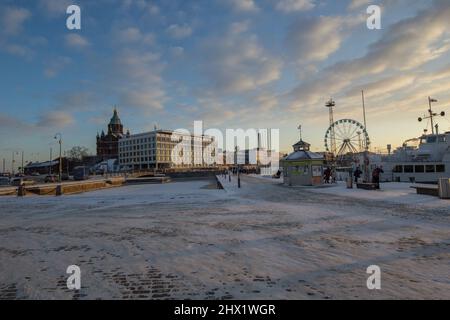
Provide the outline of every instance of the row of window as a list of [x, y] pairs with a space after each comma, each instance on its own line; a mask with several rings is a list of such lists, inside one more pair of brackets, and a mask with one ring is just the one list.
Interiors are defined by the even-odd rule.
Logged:
[[446, 171], [445, 165], [441, 164], [442, 165], [399, 165], [395, 166], [393, 172], [396, 173], [442, 173]]
[[[167, 142], [176, 143], [178, 139], [178, 141], [182, 141], [184, 139], [181, 137], [176, 136], [174, 140], [173, 141], [171, 135], [166, 135], [164, 136], [158, 136], [156, 140], [155, 137], [142, 138], [124, 139], [119, 141], [119, 144], [127, 146], [141, 144], [151, 142], [153, 143], [157, 141], [160, 142]], [[190, 138], [194, 141], [200, 142], [209, 143], [213, 141], [213, 139], [209, 137], [192, 137]], [[191, 139], [186, 139], [189, 140]]]

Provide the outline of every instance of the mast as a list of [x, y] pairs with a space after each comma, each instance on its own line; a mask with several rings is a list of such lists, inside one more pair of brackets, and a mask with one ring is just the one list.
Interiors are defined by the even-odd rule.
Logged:
[[333, 125], [334, 123], [334, 108], [336, 104], [331, 97], [330, 99], [325, 105], [329, 110], [329, 124], [331, 129], [330, 136], [330, 143], [331, 151], [334, 157], [336, 154], [336, 143], [335, 130]]

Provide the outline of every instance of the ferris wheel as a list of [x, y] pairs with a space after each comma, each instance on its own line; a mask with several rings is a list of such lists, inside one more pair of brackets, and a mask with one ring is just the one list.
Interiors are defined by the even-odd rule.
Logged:
[[359, 153], [370, 147], [370, 139], [366, 129], [362, 124], [355, 120], [349, 119], [342, 119], [333, 123], [328, 129], [325, 135], [325, 147], [327, 151], [334, 154], [337, 158], [341, 158], [345, 155]]

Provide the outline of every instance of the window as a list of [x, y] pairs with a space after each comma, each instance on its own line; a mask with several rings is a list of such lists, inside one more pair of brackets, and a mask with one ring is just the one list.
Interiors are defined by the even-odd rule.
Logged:
[[413, 173], [414, 171], [414, 166], [410, 165], [405, 165], [404, 168], [404, 173]]
[[399, 165], [398, 165], [394, 167], [393, 172], [396, 173], [403, 173], [403, 166]]
[[426, 165], [426, 172], [429, 173], [434, 173], [435, 171], [435, 166], [433, 165]]
[[445, 172], [445, 165], [436, 165], [436, 172], [443, 173], [441, 172]]
[[435, 143], [437, 142], [437, 138], [436, 136], [432, 136], [427, 138], [427, 143]]
[[424, 173], [425, 171], [425, 167], [422, 165], [416, 165], [415, 168], [415, 172], [418, 173]]

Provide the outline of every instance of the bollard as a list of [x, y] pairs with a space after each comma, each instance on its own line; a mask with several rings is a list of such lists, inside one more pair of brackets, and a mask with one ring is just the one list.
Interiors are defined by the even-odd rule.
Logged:
[[56, 196], [62, 196], [63, 194], [63, 190], [62, 185], [57, 185], [56, 190]]
[[450, 179], [446, 178], [440, 178], [438, 182], [438, 190], [440, 199], [450, 199]]
[[346, 183], [347, 181], [347, 189], [353, 189], [353, 179], [350, 177], [348, 177]]
[[26, 189], [24, 185], [20, 185], [17, 190], [17, 195], [20, 197], [26, 196]]

